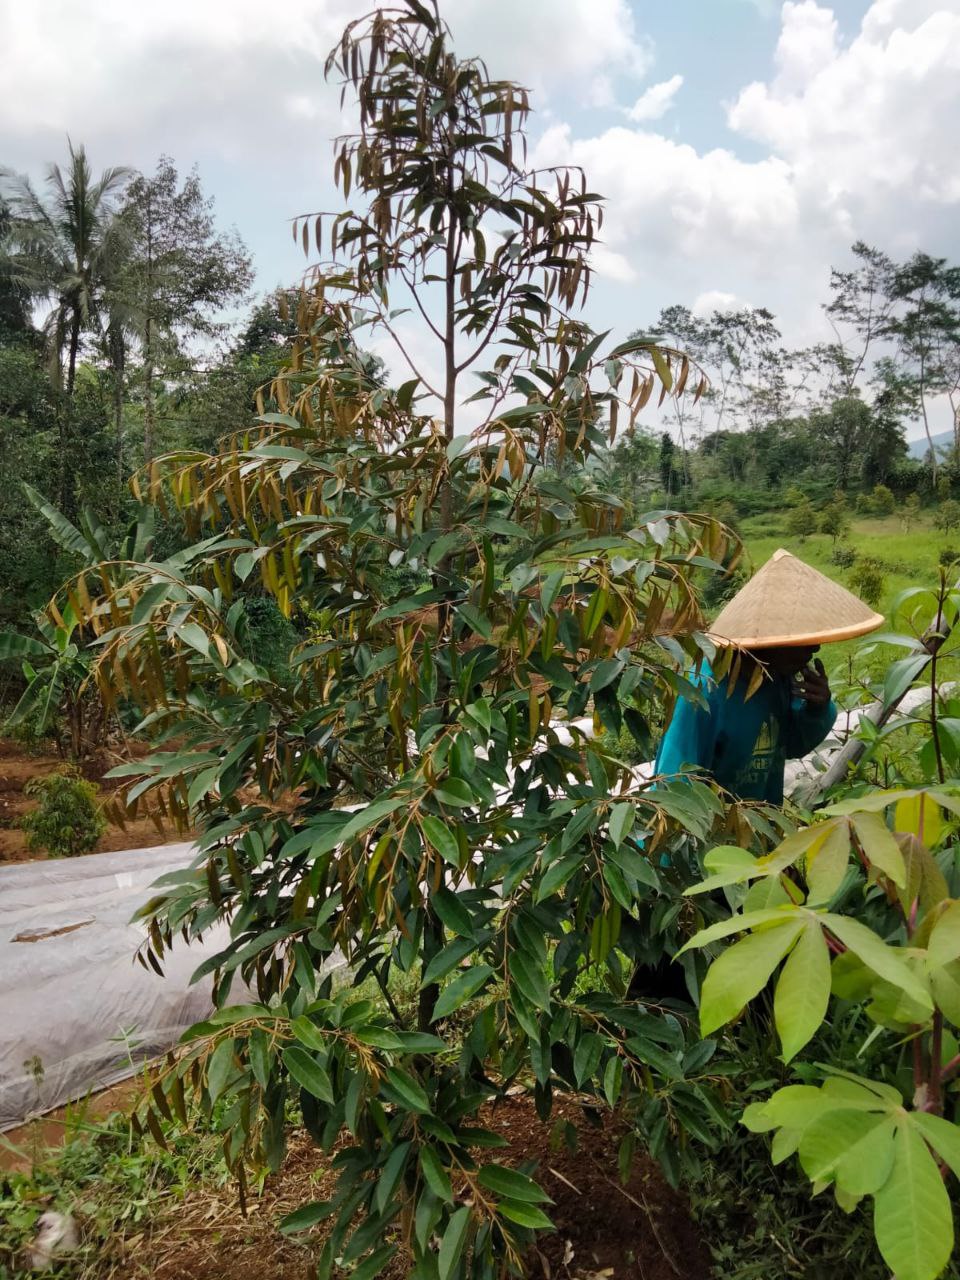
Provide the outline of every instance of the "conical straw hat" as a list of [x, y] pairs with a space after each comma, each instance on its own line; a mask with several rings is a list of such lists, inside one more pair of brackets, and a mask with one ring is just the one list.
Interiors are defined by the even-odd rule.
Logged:
[[845, 640], [866, 634], [883, 624], [884, 618], [847, 590], [781, 548], [728, 603], [710, 627], [710, 636], [715, 642], [750, 648], [798, 646]]

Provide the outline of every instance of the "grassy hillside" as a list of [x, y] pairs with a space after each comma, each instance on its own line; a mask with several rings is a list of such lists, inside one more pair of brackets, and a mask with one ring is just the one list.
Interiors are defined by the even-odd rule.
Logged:
[[[933, 529], [931, 518], [925, 514], [906, 532], [897, 516], [882, 518], [855, 518], [844, 543], [861, 555], [874, 557], [884, 563], [885, 588], [877, 608], [889, 618], [890, 604], [903, 589], [914, 586], [934, 587], [938, 580], [940, 552], [947, 546], [960, 548], [960, 532], [956, 531], [947, 537]], [[850, 570], [841, 568], [831, 562], [833, 540], [825, 534], [816, 534], [801, 540], [783, 533], [785, 519], [765, 515], [742, 520], [740, 527], [752, 570], [761, 567], [780, 546], [845, 586], [850, 587]], [[829, 669], [835, 669], [867, 641], [854, 641], [831, 646], [822, 656]], [[893, 649], [885, 646], [885, 661], [898, 656]]]

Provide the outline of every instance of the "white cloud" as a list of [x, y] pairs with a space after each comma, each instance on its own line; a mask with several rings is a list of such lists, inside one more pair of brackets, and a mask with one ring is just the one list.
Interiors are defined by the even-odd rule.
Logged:
[[960, 197], [960, 183], [953, 165], [945, 161], [944, 142], [958, 124], [958, 77], [960, 73], [960, 6], [955, 1], [933, 5], [920, 0], [878, 0], [866, 14], [860, 32], [846, 49], [839, 46], [834, 13], [812, 0], [789, 1], [783, 5], [781, 34], [776, 53], [776, 73], [771, 81], [753, 83], [743, 90], [729, 112], [729, 125], [741, 134], [769, 147], [793, 166], [797, 185], [806, 189], [843, 226], [876, 201], [899, 203], [956, 202]]
[[537, 158], [583, 165], [593, 186], [608, 196], [604, 234], [608, 249], [633, 265], [646, 293], [641, 321], [649, 322], [661, 304], [721, 297], [749, 298], [778, 312], [789, 339], [798, 342], [823, 336], [819, 305], [827, 293], [829, 265], [843, 265], [853, 239], [862, 238], [904, 257], [920, 246], [937, 253], [960, 256], [956, 214], [960, 198], [960, 177], [950, 159], [949, 142], [960, 125], [960, 0], [873, 0], [855, 37], [844, 42], [833, 9], [812, 0], [790, 0], [782, 6], [780, 36], [770, 77], [745, 87], [729, 108], [728, 123], [734, 134], [753, 144], [745, 157], [732, 148], [697, 149], [646, 127], [615, 127], [588, 138], [563, 123], [547, 129], [536, 149]]
[[677, 74], [666, 81], [655, 84], [643, 93], [626, 113], [629, 119], [638, 123], [661, 118], [671, 107], [677, 93], [684, 83], [684, 76]]
[[701, 154], [692, 147], [654, 133], [616, 127], [593, 139], [574, 139], [569, 125], [556, 125], [543, 134], [534, 151], [535, 163], [581, 165], [590, 176], [591, 185], [605, 194], [607, 205], [604, 232], [606, 243], [620, 253], [647, 255], [700, 254], [707, 247], [710, 255], [735, 250], [742, 253], [778, 243], [796, 224], [798, 214], [788, 166], [775, 157], [758, 163], [741, 161], [729, 150], [717, 149]]
[[620, 76], [643, 78], [653, 62], [651, 42], [638, 32], [629, 0], [445, 0], [443, 11], [451, 26], [459, 51], [484, 57], [493, 75], [516, 80], [548, 100], [562, 93], [565, 104], [613, 105], [613, 81]]
[[735, 293], [718, 289], [703, 291], [696, 297], [691, 305], [690, 309], [694, 316], [705, 319], [709, 318], [714, 312], [732, 312], [751, 308], [752, 304]]

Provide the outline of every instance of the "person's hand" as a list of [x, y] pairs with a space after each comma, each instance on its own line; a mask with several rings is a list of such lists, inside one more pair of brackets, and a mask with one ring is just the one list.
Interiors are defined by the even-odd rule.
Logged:
[[813, 666], [807, 665], [800, 674], [799, 694], [808, 705], [813, 708], [823, 708], [830, 702], [831, 693], [828, 680], [822, 663], [819, 659], [815, 659]]

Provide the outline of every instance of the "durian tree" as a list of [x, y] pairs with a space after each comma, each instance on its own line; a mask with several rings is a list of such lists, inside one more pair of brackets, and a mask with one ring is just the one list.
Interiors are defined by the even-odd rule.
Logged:
[[[156, 743], [125, 803], [195, 823], [201, 849], [193, 869], [167, 876], [143, 914], [150, 934], [140, 959], [160, 971], [168, 949], [229, 920], [230, 943], [199, 971], [213, 976], [217, 1013], [192, 1031], [161, 1073], [139, 1122], [163, 1137], [156, 1115], [187, 1117], [187, 1097], [224, 1109], [225, 1157], [242, 1181], [249, 1165], [279, 1166], [290, 1097], [326, 1151], [339, 1139], [336, 1194], [291, 1215], [289, 1231], [331, 1220], [319, 1261], [321, 1277], [337, 1262], [369, 1280], [401, 1249], [413, 1274], [444, 1280], [517, 1266], [535, 1231], [549, 1227], [544, 1195], [527, 1171], [502, 1163], [481, 1112], [513, 1086], [527, 1086], [545, 1118], [558, 1091], [584, 1095], [634, 1121], [622, 1153], [628, 1165], [636, 1130], [674, 1166], [689, 1127], [707, 1137], [721, 1110], [705, 1073], [712, 1050], [681, 1016], [627, 997], [636, 966], [654, 965], [712, 915], [710, 905], [681, 897], [700, 838], [764, 840], [775, 835], [769, 815], [725, 806], [704, 782], [644, 787], [599, 734], [629, 731], [645, 748], [667, 703], [696, 693], [676, 669], [713, 652], [701, 625], [695, 581], [737, 561], [732, 535], [709, 518], [654, 511], [626, 524], [621, 504], [597, 489], [592, 459], [634, 421], [652, 395], [700, 395], [704, 379], [683, 356], [640, 338], [618, 346], [581, 318], [603, 206], [578, 170], [528, 168], [523, 128], [530, 109], [525, 91], [456, 56], [436, 5], [411, 0], [349, 24], [326, 67], [359, 108], [359, 132], [335, 143], [334, 177], [352, 208], [298, 218], [292, 230], [314, 258], [299, 299], [292, 361], [265, 393], [274, 409], [206, 453], [158, 458], [136, 485], [138, 497], [182, 518], [194, 545], [172, 561], [106, 561], [77, 575], [62, 595], [94, 641], [103, 696], [137, 705]], [[249, 599], [268, 595], [303, 635], [288, 673], [275, 676], [259, 661], [246, 624]], [[398, 976], [418, 989], [413, 1012], [397, 996]]]

